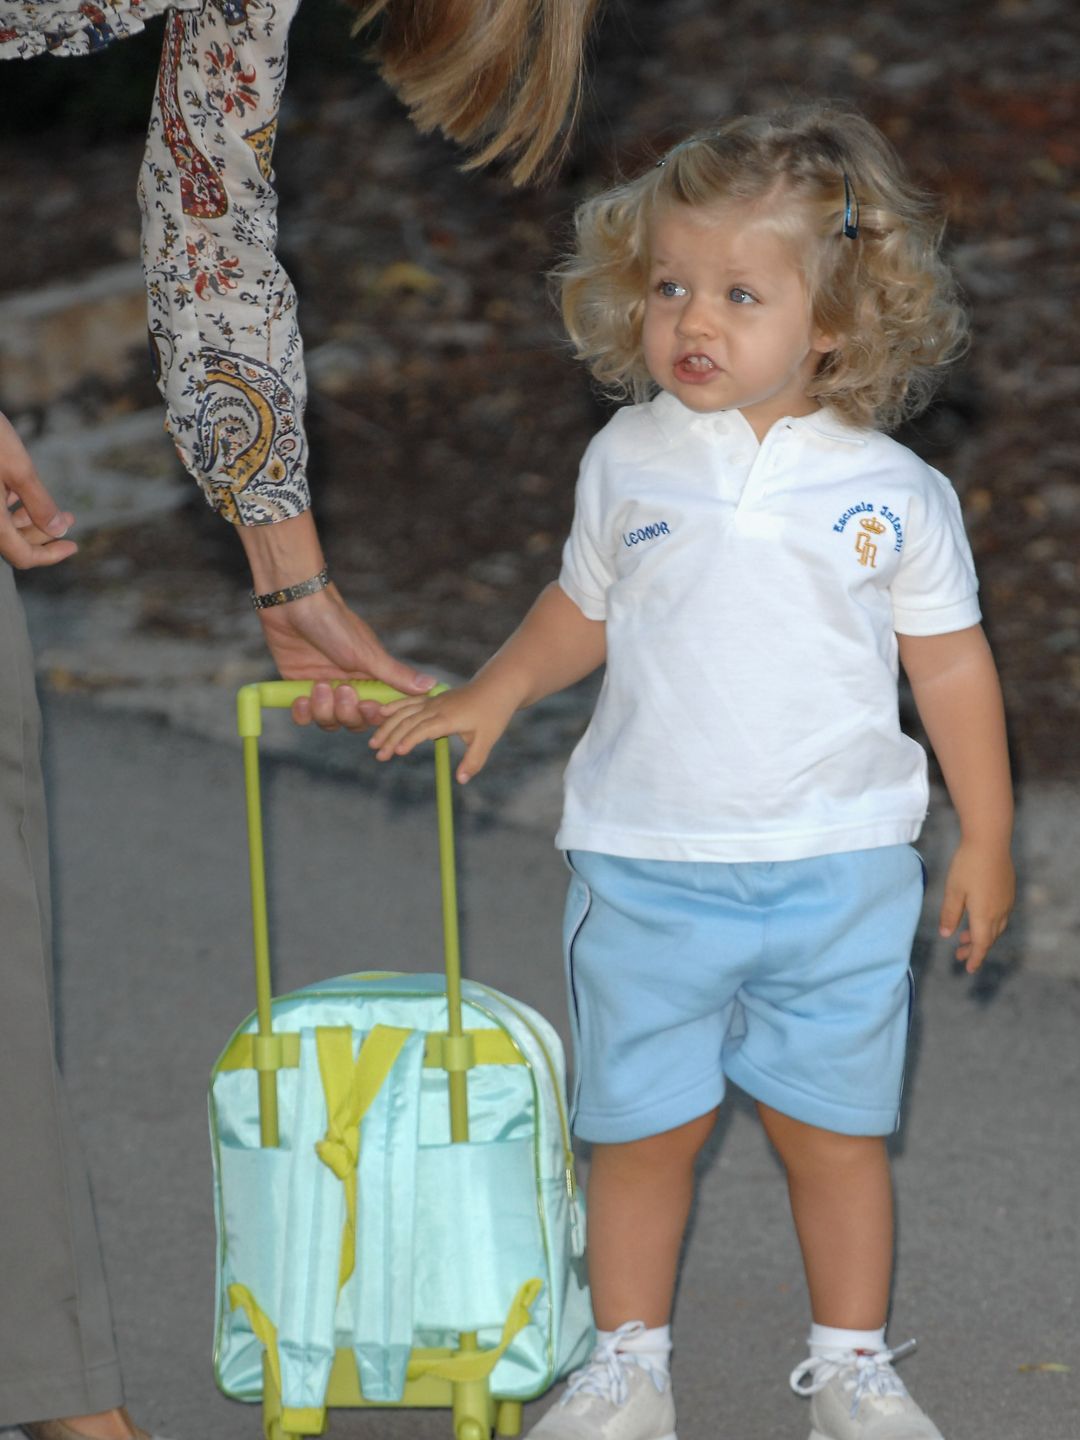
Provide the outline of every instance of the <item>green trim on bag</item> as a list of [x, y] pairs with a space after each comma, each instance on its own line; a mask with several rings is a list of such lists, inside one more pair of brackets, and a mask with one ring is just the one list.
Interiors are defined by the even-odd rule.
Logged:
[[[407, 1373], [410, 1382], [425, 1378], [437, 1379], [456, 1384], [487, 1380], [520, 1331], [532, 1322], [531, 1309], [543, 1288], [543, 1281], [535, 1277], [523, 1283], [513, 1299], [497, 1346], [481, 1351], [449, 1351], [413, 1350]], [[285, 1430], [294, 1434], [321, 1434], [326, 1424], [326, 1406], [298, 1409], [281, 1406], [281, 1373], [276, 1328], [246, 1286], [234, 1283], [227, 1289], [231, 1308], [243, 1308], [254, 1334], [264, 1347], [265, 1360], [273, 1393], [264, 1395], [264, 1426], [268, 1436], [275, 1423], [280, 1422]]]
[[543, 1288], [543, 1281], [535, 1277], [522, 1284], [512, 1302], [498, 1344], [490, 1350], [464, 1351], [452, 1352], [447, 1358], [410, 1360], [407, 1373], [410, 1380], [427, 1375], [455, 1382], [478, 1381], [487, 1379], [518, 1333], [532, 1322], [531, 1309]]
[[[528, 1064], [510, 1035], [502, 1029], [466, 1030], [460, 1040], [468, 1041], [472, 1059], [461, 1067], [455, 1059], [455, 1049], [446, 1045], [451, 1038], [443, 1031], [427, 1033], [425, 1043], [424, 1068], [469, 1068], [473, 1065], [489, 1065]], [[298, 1068], [300, 1060], [300, 1033], [285, 1031], [271, 1037], [277, 1044], [273, 1047], [266, 1047], [275, 1060], [258, 1064], [256, 1058], [264, 1047], [267, 1038], [254, 1033], [240, 1033], [231, 1040], [215, 1065], [213, 1074], [250, 1069]]]

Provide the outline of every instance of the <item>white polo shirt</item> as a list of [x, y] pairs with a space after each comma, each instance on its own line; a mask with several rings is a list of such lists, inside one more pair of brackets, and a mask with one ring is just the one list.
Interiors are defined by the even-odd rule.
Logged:
[[595, 713], [566, 771], [564, 814], [556, 845], [633, 857], [727, 862], [791, 859], [912, 841], [920, 831], [928, 796], [925, 754], [899, 726], [897, 633], [933, 636], [978, 624], [977, 582], [956, 496], [946, 479], [902, 446], [874, 431], [849, 428], [830, 410], [776, 422], [761, 444], [738, 410], [699, 415], [663, 392], [654, 401], [619, 411], [585, 451], [559, 585], [588, 618], [606, 622], [607, 669]]

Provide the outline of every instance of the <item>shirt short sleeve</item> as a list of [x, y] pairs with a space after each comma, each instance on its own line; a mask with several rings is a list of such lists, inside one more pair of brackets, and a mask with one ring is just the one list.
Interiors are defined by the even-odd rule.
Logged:
[[559, 585], [588, 619], [602, 621], [607, 616], [607, 591], [615, 577], [610, 548], [604, 542], [603, 512], [604, 508], [601, 434], [590, 443], [583, 457], [576, 490], [575, 510], [570, 533], [563, 550]]
[[948, 633], [978, 624], [981, 616], [977, 595], [978, 583], [970, 547], [965, 533], [958, 497], [946, 477], [927, 467], [925, 488], [911, 505], [908, 542], [891, 588], [894, 628], [900, 635], [925, 636]]

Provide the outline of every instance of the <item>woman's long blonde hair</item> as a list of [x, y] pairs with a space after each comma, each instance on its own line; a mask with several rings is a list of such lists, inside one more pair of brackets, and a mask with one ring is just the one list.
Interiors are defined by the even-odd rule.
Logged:
[[467, 162], [467, 169], [481, 166], [502, 155], [516, 156], [510, 174], [516, 185], [550, 170], [562, 154], [579, 105], [585, 40], [599, 0], [350, 0], [359, 11], [357, 29], [378, 20], [381, 24], [373, 54], [387, 83], [400, 95], [421, 131], [437, 130], [476, 151]]

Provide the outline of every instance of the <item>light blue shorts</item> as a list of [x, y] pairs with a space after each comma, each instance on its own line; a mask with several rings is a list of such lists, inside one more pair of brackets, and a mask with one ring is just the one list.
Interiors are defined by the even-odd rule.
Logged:
[[572, 872], [563, 933], [576, 1062], [572, 1123], [581, 1139], [615, 1144], [658, 1134], [705, 1114], [722, 1101], [726, 1077], [760, 1102], [802, 1122], [844, 1134], [881, 1135], [895, 1130], [898, 1120], [912, 991], [909, 958], [923, 899], [923, 864], [913, 847], [900, 845], [791, 861], [734, 864], [631, 859], [578, 850], [566, 856]]

